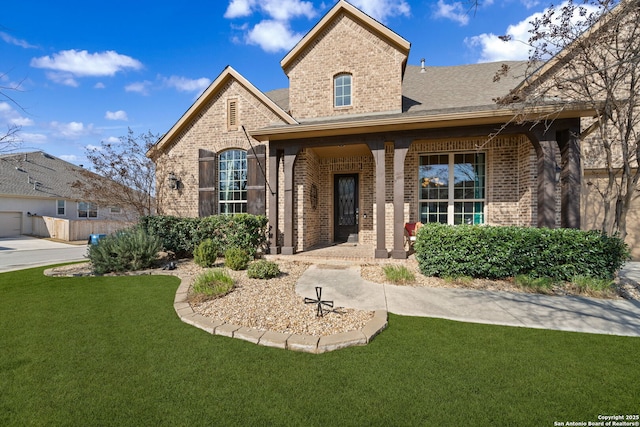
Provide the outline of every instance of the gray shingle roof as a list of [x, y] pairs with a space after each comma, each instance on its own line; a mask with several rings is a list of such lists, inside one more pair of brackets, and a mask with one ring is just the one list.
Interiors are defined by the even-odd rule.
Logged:
[[0, 155], [0, 195], [35, 197], [40, 198], [56, 198], [72, 200], [82, 200], [81, 192], [71, 187], [73, 183], [79, 180], [84, 180], [83, 175], [87, 173], [85, 169], [40, 151], [32, 152]]
[[[429, 114], [453, 110], [460, 111], [471, 111], [485, 109], [499, 109], [494, 99], [506, 95], [522, 81], [528, 61], [502, 61], [498, 62], [450, 66], [426, 66], [424, 74], [419, 66], [406, 66], [402, 89], [403, 93], [403, 114]], [[284, 88], [271, 91], [264, 93], [286, 112], [289, 108], [288, 89]], [[504, 64], [509, 66], [510, 72], [494, 83], [494, 77]], [[345, 115], [338, 118], [329, 118], [336, 121], [349, 120]]]

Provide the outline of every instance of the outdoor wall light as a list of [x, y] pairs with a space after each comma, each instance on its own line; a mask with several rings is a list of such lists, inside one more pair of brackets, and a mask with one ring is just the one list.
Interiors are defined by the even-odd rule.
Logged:
[[174, 190], [178, 190], [180, 185], [180, 181], [173, 172], [170, 172], [168, 176], [168, 185], [170, 189]]

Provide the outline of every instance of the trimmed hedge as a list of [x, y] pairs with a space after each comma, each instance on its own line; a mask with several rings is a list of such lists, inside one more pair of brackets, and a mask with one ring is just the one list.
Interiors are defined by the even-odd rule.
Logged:
[[145, 216], [140, 219], [140, 226], [149, 233], [160, 238], [164, 250], [173, 252], [179, 257], [187, 257], [192, 255], [196, 247], [204, 240], [210, 238], [222, 253], [232, 247], [238, 247], [243, 249], [253, 256], [258, 252], [265, 250], [267, 245], [267, 225], [268, 221], [266, 217], [247, 214], [239, 214], [235, 215], [218, 215], [199, 218], [185, 218], [173, 216]]
[[625, 242], [616, 236], [610, 236], [598, 231], [587, 231], [572, 229], [559, 229], [466, 225], [452, 226], [440, 224], [427, 224], [419, 230], [414, 247], [421, 272], [427, 276], [451, 277], [466, 276], [477, 278], [499, 279], [525, 274], [531, 277], [548, 277], [558, 280], [571, 281], [573, 277], [578, 275], [604, 279], [613, 278], [615, 274], [629, 257], [629, 250]]

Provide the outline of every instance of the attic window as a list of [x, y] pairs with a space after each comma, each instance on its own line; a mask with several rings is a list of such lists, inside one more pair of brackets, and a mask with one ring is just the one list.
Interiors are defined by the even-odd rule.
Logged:
[[238, 113], [237, 100], [233, 99], [228, 99], [227, 106], [228, 130], [238, 130]]
[[334, 107], [346, 107], [352, 105], [352, 76], [349, 74], [339, 74], [334, 77]]

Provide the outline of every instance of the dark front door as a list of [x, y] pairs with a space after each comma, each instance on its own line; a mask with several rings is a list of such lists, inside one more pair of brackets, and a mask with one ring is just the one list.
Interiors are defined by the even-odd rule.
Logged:
[[336, 175], [334, 179], [334, 222], [335, 226], [334, 233], [334, 240], [338, 242], [346, 242], [350, 236], [357, 241], [358, 225], [358, 174], [350, 174], [348, 175]]

